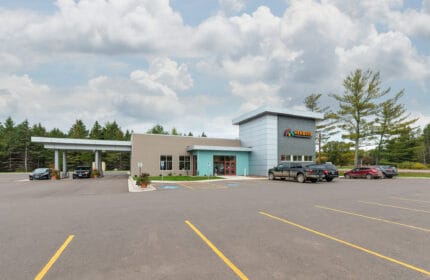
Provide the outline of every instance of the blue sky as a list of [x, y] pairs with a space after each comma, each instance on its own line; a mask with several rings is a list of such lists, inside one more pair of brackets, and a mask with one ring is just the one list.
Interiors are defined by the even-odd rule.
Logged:
[[379, 70], [385, 86], [392, 88], [392, 94], [404, 88], [406, 92], [403, 101], [411, 115], [419, 118], [419, 125], [423, 126], [430, 123], [430, 114], [427, 109], [430, 102], [430, 0], [400, 1], [287, 0], [283, 1], [231, 0], [200, 1], [194, 0], [115, 0], [4, 1], [0, 2], [0, 39], [5, 43], [0, 45], [0, 122], [9, 116], [18, 121], [27, 119], [32, 123], [40, 122], [49, 128], [58, 127], [66, 131], [77, 118], [81, 119], [90, 127], [97, 120], [102, 123], [115, 120], [125, 129], [143, 132], [158, 122], [169, 129], [175, 126], [179, 131], [199, 134], [203, 131], [214, 137], [237, 137], [237, 128], [231, 125], [231, 118], [260, 106], [272, 106], [304, 110], [303, 101], [306, 96], [316, 92], [324, 94], [321, 102], [336, 111], [337, 104], [327, 94], [343, 92], [342, 81], [355, 68]]

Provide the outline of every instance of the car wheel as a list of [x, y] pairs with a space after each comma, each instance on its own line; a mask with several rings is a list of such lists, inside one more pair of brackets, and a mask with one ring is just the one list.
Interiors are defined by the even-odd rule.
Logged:
[[302, 174], [298, 174], [296, 180], [298, 181], [296, 182], [303, 183], [305, 182], [305, 176]]
[[309, 180], [313, 183], [315, 183], [319, 180], [315, 179], [311, 179]]
[[345, 179], [351, 179], [351, 177], [348, 173], [347, 175], [344, 175]]
[[273, 173], [269, 173], [269, 177], [268, 175], [269, 180], [275, 180], [274, 174]]
[[392, 176], [385, 176], [386, 178], [391, 179], [394, 177]]
[[333, 178], [330, 177], [325, 179], [327, 180], [325, 181], [329, 182], [333, 181]]
[[367, 174], [366, 177], [366, 179], [372, 179], [372, 175], [371, 174]]

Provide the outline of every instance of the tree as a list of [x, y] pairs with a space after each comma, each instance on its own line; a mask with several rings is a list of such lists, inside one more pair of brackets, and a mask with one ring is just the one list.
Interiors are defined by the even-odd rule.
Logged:
[[168, 132], [164, 130], [163, 126], [159, 124], [156, 125], [147, 131], [147, 133], [152, 134], [166, 134], [167, 136]]
[[193, 136], [192, 132], [189, 132], [187, 136]]
[[68, 133], [68, 136], [71, 138], [87, 138], [88, 134], [88, 129], [87, 131], [85, 124], [81, 121], [83, 120], [76, 120], [75, 124], [71, 127]]
[[205, 133], [206, 132], [202, 132], [201, 137], [207, 137]]
[[423, 132], [424, 148], [424, 163], [426, 163], [430, 162], [430, 124], [429, 124], [424, 128]]
[[400, 98], [404, 95], [404, 90], [402, 90], [393, 97], [385, 101], [380, 104], [380, 108], [376, 114], [374, 134], [378, 137], [377, 143], [376, 156], [375, 160], [377, 165], [379, 163], [381, 151], [385, 140], [391, 139], [394, 135], [399, 135], [403, 130], [408, 129], [411, 124], [415, 123], [418, 119], [414, 119], [408, 120], [411, 114], [406, 114], [406, 109], [404, 104], [399, 104], [398, 102]]
[[110, 140], [123, 140], [124, 136], [124, 135], [121, 129], [116, 122], [116, 121], [112, 122], [113, 123], [107, 122], [105, 125], [102, 132], [103, 138], [103, 139]]
[[349, 164], [353, 161], [354, 155], [352, 151], [351, 152], [352, 143], [348, 143], [336, 141], [331, 141], [326, 144], [323, 147], [324, 154], [326, 155], [328, 161], [340, 166], [345, 166]]
[[101, 125], [96, 121], [93, 126], [89, 134], [89, 138], [94, 139], [103, 139], [103, 130]]
[[323, 94], [312, 94], [307, 96], [304, 101], [306, 108], [313, 112], [321, 113], [325, 115], [322, 120], [317, 120], [316, 125], [316, 133], [318, 148], [318, 162], [322, 161], [321, 157], [322, 153], [321, 151], [323, 143], [327, 140], [333, 135], [337, 133], [335, 130], [335, 122], [334, 114], [330, 111], [328, 106], [323, 108], [319, 108], [319, 100]]
[[386, 150], [383, 155], [388, 162], [392, 162], [397, 163], [409, 161], [410, 162], [417, 162], [417, 155], [416, 150], [419, 144], [419, 142], [416, 136], [417, 129], [408, 127], [404, 129], [400, 132], [399, 136], [391, 139], [387, 141]]
[[179, 134], [174, 126], [171, 130], [171, 133], [169, 134], [174, 135], [180, 135], [180, 132]]
[[334, 97], [339, 103], [339, 109], [336, 114], [336, 119], [339, 124], [338, 127], [342, 129], [345, 132], [342, 136], [343, 139], [348, 139], [353, 141], [355, 150], [354, 155], [354, 166], [358, 167], [358, 154], [361, 143], [372, 135], [371, 131], [374, 121], [371, 117], [374, 117], [378, 110], [378, 105], [376, 104], [376, 100], [388, 93], [390, 89], [381, 90], [381, 81], [379, 72], [373, 73], [372, 71], [368, 70], [364, 72], [358, 68], [346, 78], [343, 83], [345, 90], [344, 95], [334, 94], [330, 96]]

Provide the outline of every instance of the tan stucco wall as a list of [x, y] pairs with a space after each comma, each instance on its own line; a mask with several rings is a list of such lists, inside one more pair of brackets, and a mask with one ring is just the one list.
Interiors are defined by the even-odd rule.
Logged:
[[[167, 173], [181, 174], [185, 175], [185, 172], [179, 170], [179, 156], [185, 156], [190, 155], [187, 151], [187, 146], [197, 145], [214, 146], [221, 146], [240, 147], [240, 140], [236, 139], [224, 139], [200, 137], [177, 136], [165, 135], [143, 134], [133, 134], [132, 137], [131, 170], [131, 175], [136, 175], [139, 173], [138, 162], [142, 162], [143, 164], [142, 172], [149, 173], [152, 177], [161, 174], [160, 167], [160, 155], [172, 155], [172, 171], [163, 171]], [[192, 156], [191, 159], [191, 169], [188, 175], [192, 175]]]

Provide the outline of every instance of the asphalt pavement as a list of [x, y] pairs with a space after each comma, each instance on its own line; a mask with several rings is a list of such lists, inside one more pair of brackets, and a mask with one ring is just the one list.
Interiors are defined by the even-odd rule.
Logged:
[[430, 279], [430, 179], [342, 180], [327, 182], [301, 184], [290, 181], [246, 180], [236, 181], [170, 183], [156, 183], [157, 192], [128, 193], [127, 176], [113, 175], [98, 179], [43, 181], [27, 181], [25, 175], [0, 173], [0, 279]]

